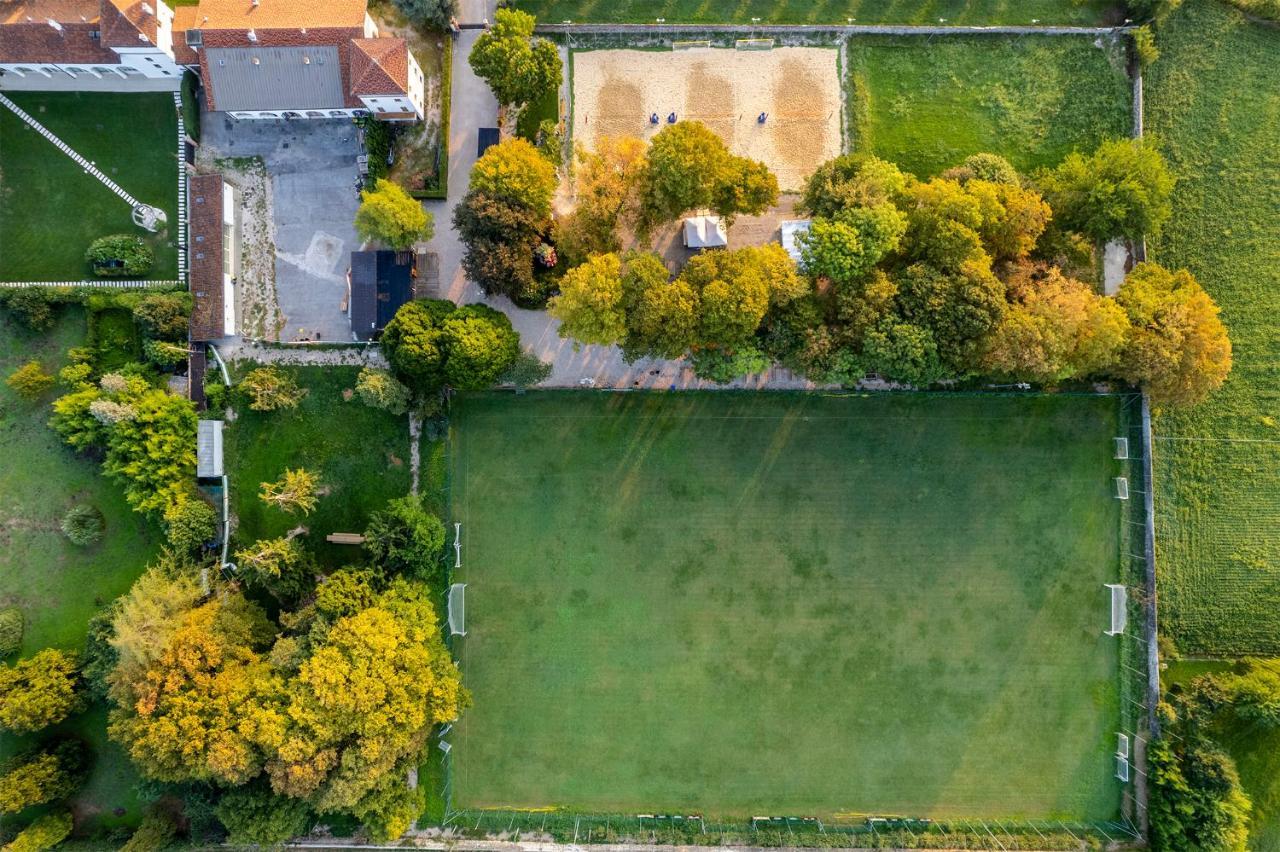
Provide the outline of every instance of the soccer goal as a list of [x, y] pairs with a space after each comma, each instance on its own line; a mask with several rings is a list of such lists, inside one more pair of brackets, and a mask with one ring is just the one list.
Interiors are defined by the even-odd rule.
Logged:
[[755, 38], [748, 39], [739, 39], [735, 41], [735, 49], [740, 50], [769, 50], [773, 49], [775, 43], [775, 39]]
[[1129, 459], [1129, 445], [1127, 437], [1115, 437], [1114, 440], [1115, 451], [1114, 458], [1120, 460], [1125, 460]]
[[1110, 590], [1111, 609], [1110, 628], [1106, 631], [1106, 635], [1118, 635], [1124, 633], [1127, 622], [1127, 588], [1121, 584], [1106, 584], [1106, 588]]
[[1115, 495], [1118, 500], [1129, 500], [1129, 487], [1127, 477], [1115, 477], [1114, 481], [1115, 485]]
[[711, 40], [683, 40], [681, 41], [672, 41], [672, 47], [673, 51], [707, 48], [711, 47]]
[[461, 522], [455, 522], [455, 540], [453, 544], [453, 547], [455, 551], [455, 569], [459, 569], [461, 566], [461, 545], [460, 541], [461, 537]]
[[466, 584], [460, 583], [451, 584], [448, 597], [448, 619], [451, 636], [465, 636], [465, 592]]

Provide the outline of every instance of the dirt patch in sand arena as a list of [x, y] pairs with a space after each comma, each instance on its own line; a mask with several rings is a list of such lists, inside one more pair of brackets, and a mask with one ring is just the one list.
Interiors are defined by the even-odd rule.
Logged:
[[[798, 189], [817, 165], [841, 152], [840, 88], [835, 48], [783, 47], [764, 52], [714, 48], [663, 52], [620, 49], [575, 52], [573, 70], [573, 138], [589, 147], [603, 136], [635, 136], [648, 139], [665, 126], [667, 115], [702, 121], [722, 137], [733, 152], [765, 162], [777, 176], [782, 189]], [[657, 127], [649, 122], [651, 113], [661, 117]], [[763, 111], [769, 118], [761, 125], [756, 119]]]

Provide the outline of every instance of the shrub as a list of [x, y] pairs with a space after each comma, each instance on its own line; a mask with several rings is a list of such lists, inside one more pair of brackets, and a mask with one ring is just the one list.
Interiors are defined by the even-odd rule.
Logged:
[[71, 833], [74, 822], [71, 812], [63, 811], [42, 816], [18, 834], [5, 848], [5, 852], [43, 852], [52, 848], [67, 838]]
[[410, 574], [422, 579], [429, 579], [438, 568], [438, 558], [444, 544], [445, 532], [443, 524], [438, 517], [426, 511], [418, 497], [409, 496], [390, 500], [386, 508], [374, 513], [365, 534], [364, 547], [374, 565], [391, 574]]
[[221, 799], [216, 810], [217, 816], [229, 832], [228, 842], [233, 845], [272, 845], [282, 843], [306, 831], [312, 821], [311, 810], [307, 803], [299, 799], [276, 795], [265, 785], [255, 785], [228, 791]]
[[6, 380], [6, 384], [18, 395], [27, 401], [35, 401], [47, 391], [54, 383], [54, 377], [44, 371], [39, 361], [31, 360], [16, 369]]
[[1144, 25], [1132, 31], [1134, 51], [1140, 65], [1145, 68], [1153, 63], [1159, 58], [1160, 52], [1156, 44], [1154, 33], [1150, 26]]
[[0, 780], [0, 813], [17, 813], [29, 807], [68, 797], [84, 783], [90, 767], [91, 754], [82, 740], [66, 739], [49, 748], [35, 748], [15, 756], [5, 763]]
[[0, 659], [16, 652], [21, 646], [23, 636], [24, 622], [22, 611], [15, 607], [0, 609]]
[[308, 391], [300, 387], [294, 379], [274, 366], [268, 366], [255, 369], [248, 373], [239, 385], [240, 389], [250, 396], [250, 409], [257, 411], [272, 411], [284, 408], [295, 408]]
[[444, 30], [449, 26], [450, 20], [458, 14], [457, 0], [396, 0], [396, 6], [414, 22], [436, 30]]
[[215, 538], [217, 534], [218, 514], [212, 505], [198, 497], [194, 497], [174, 503], [164, 511], [167, 540], [178, 550], [185, 553], [193, 552]]
[[10, 292], [4, 300], [4, 304], [18, 321], [32, 331], [45, 331], [52, 327], [56, 318], [54, 307], [56, 303], [46, 292], [37, 288], [22, 288]]
[[132, 315], [139, 328], [147, 338], [180, 341], [186, 340], [191, 309], [191, 299], [186, 293], [152, 293], [144, 296], [133, 306]]
[[79, 693], [80, 680], [77, 656], [55, 649], [45, 649], [31, 657], [20, 660], [11, 666], [0, 666], [0, 726], [16, 733], [29, 733], [59, 722], [84, 706]]
[[121, 848], [121, 852], [159, 852], [169, 846], [177, 834], [177, 827], [172, 817], [160, 808], [152, 808], [144, 817], [138, 828], [130, 838]]
[[382, 409], [397, 415], [405, 413], [408, 409], [411, 395], [409, 388], [395, 378], [389, 371], [366, 367], [359, 374], [356, 385], [356, 391], [363, 403], [371, 407]]
[[430, 240], [434, 231], [432, 215], [425, 210], [420, 202], [410, 196], [397, 184], [385, 179], [378, 179], [373, 190], [362, 191], [362, 202], [357, 211], [354, 222], [357, 233], [363, 241], [382, 243], [394, 250], [408, 250], [417, 242]]
[[148, 339], [143, 344], [144, 355], [148, 361], [161, 368], [173, 368], [185, 362], [188, 356], [188, 351], [185, 345], [164, 340]]
[[501, 385], [513, 385], [519, 388], [524, 388], [536, 385], [545, 380], [551, 375], [553, 368], [551, 364], [543, 362], [534, 355], [528, 352], [522, 352], [513, 363], [499, 378], [497, 383]]
[[104, 516], [96, 507], [86, 504], [78, 504], [70, 509], [64, 516], [60, 525], [61, 530], [72, 543], [78, 546], [86, 547], [96, 543], [102, 538], [105, 526]]
[[146, 275], [150, 270], [154, 260], [154, 252], [140, 237], [124, 234], [117, 234], [99, 238], [92, 243], [86, 253], [86, 260], [92, 267], [94, 274], [103, 277], [127, 277]]

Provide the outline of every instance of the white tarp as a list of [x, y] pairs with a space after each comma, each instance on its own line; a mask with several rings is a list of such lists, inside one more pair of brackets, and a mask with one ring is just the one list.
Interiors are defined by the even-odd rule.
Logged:
[[691, 249], [714, 248], [727, 246], [727, 232], [720, 218], [715, 216], [699, 216], [687, 218], [684, 222], [683, 240], [686, 247]]

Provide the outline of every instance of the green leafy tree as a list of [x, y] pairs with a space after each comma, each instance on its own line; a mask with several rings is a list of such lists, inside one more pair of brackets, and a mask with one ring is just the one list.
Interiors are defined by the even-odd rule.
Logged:
[[19, 734], [32, 732], [56, 723], [82, 708], [81, 683], [76, 656], [57, 649], [44, 649], [33, 656], [9, 665], [0, 666], [0, 727]]
[[385, 328], [381, 340], [381, 345], [393, 371], [401, 381], [418, 392], [434, 392], [445, 383], [444, 367], [448, 349], [442, 326], [444, 319], [457, 308], [450, 300], [412, 300], [402, 306]]
[[742, 376], [760, 373], [768, 369], [770, 362], [768, 356], [756, 346], [749, 344], [743, 344], [732, 348], [713, 346], [699, 349], [693, 352], [690, 358], [695, 374], [700, 378], [724, 384]]
[[840, 213], [833, 219], [815, 218], [807, 234], [800, 238], [804, 268], [811, 275], [838, 283], [846, 283], [867, 275], [885, 255], [896, 250], [906, 229], [906, 217], [891, 204], [881, 204], [874, 207], [851, 207]]
[[195, 474], [196, 414], [191, 401], [154, 388], [127, 400], [136, 416], [114, 424], [110, 430], [103, 470], [123, 485], [126, 498], [135, 511], [148, 512], [162, 511], [166, 506], [186, 498], [190, 493]]
[[1057, 168], [1040, 174], [1037, 181], [1062, 227], [1083, 233], [1098, 241], [1121, 237], [1134, 240], [1158, 234], [1171, 212], [1170, 198], [1175, 181], [1155, 144], [1142, 138], [1105, 141], [1093, 154], [1085, 156], [1077, 152], [1070, 153]]
[[963, 184], [975, 179], [1000, 184], [1021, 185], [1021, 178], [1016, 169], [1003, 157], [990, 153], [976, 153], [966, 158], [960, 166], [954, 167], [942, 173], [941, 177]]
[[522, 138], [514, 137], [492, 146], [476, 161], [470, 174], [469, 190], [483, 196], [530, 209], [536, 217], [545, 218], [551, 214], [551, 201], [558, 184], [554, 167], [534, 146]]
[[251, 409], [257, 411], [271, 411], [296, 408], [301, 401], [308, 393], [308, 389], [300, 387], [293, 376], [274, 366], [262, 366], [250, 371], [239, 383], [239, 389], [249, 396]]
[[461, 264], [468, 279], [476, 282], [487, 295], [506, 295], [519, 305], [526, 307], [539, 307], [547, 297], [534, 275], [534, 253], [552, 226], [549, 217], [542, 216], [526, 205], [469, 191], [454, 210], [453, 224], [465, 249]]
[[0, 608], [0, 658], [6, 657], [18, 651], [21, 647], [24, 629], [24, 621], [22, 610], [16, 607]]
[[273, 482], [261, 482], [259, 496], [263, 502], [289, 514], [301, 513], [305, 516], [313, 511], [318, 501], [318, 479], [314, 473], [305, 469], [285, 469], [280, 478]]
[[73, 815], [68, 811], [60, 811], [41, 816], [23, 830], [4, 848], [4, 852], [44, 852], [55, 847], [70, 835], [74, 825]]
[[899, 315], [913, 328], [926, 329], [945, 368], [955, 373], [965, 373], [973, 369], [986, 337], [998, 325], [1006, 310], [1005, 288], [984, 263], [975, 261], [963, 264], [958, 271], [950, 272], [926, 263], [913, 264], [902, 271], [895, 279], [898, 290], [896, 303]]
[[1147, 754], [1150, 783], [1150, 804], [1151, 846], [1157, 852], [1185, 852], [1190, 849], [1208, 852], [1243, 852], [1248, 846], [1248, 822], [1253, 804], [1242, 788], [1234, 762], [1195, 727], [1179, 724], [1173, 708], [1162, 703], [1164, 735], [1149, 745]]
[[404, 574], [426, 580], [435, 577], [439, 572], [439, 558], [445, 541], [445, 530], [442, 521], [424, 508], [419, 497], [411, 495], [390, 500], [386, 507], [374, 513], [365, 532], [364, 548], [373, 564], [390, 575]]
[[433, 30], [442, 31], [448, 28], [451, 22], [458, 14], [457, 0], [396, 0], [396, 6], [412, 21]]
[[652, 139], [645, 167], [639, 177], [640, 193], [639, 228], [643, 233], [664, 222], [672, 221], [688, 211], [707, 208], [730, 220], [736, 215], [760, 213], [774, 203], [777, 197], [777, 181], [763, 165], [732, 155], [720, 137], [699, 121], [682, 121], [664, 128]]
[[576, 148], [573, 175], [575, 198], [574, 210], [563, 219], [557, 230], [557, 246], [570, 264], [575, 266], [598, 254], [619, 253], [623, 247], [619, 229], [622, 223], [635, 221], [638, 211], [638, 184], [645, 165], [646, 145], [642, 140], [632, 137], [604, 137], [596, 140], [590, 150], [580, 145]]
[[447, 316], [442, 323], [442, 331], [447, 353], [444, 368], [444, 378], [448, 385], [458, 390], [476, 390], [490, 387], [516, 360], [520, 353], [519, 336], [512, 326], [509, 318], [501, 312], [482, 304], [469, 304], [461, 307]]
[[560, 293], [548, 302], [548, 312], [561, 323], [558, 332], [561, 337], [573, 339], [576, 343], [611, 345], [621, 342], [626, 337], [626, 317], [623, 308], [622, 262], [617, 254], [603, 254], [592, 257], [583, 264], [570, 270], [560, 282]]
[[217, 537], [218, 513], [210, 503], [198, 496], [191, 496], [172, 504], [164, 510], [164, 517], [167, 541], [177, 550], [184, 553], [192, 553]]
[[0, 813], [17, 813], [29, 807], [68, 797], [83, 784], [89, 769], [90, 754], [86, 746], [78, 740], [64, 740], [49, 748], [38, 748], [15, 756], [5, 763], [0, 780]]
[[1117, 372], [1129, 381], [1143, 386], [1157, 404], [1192, 405], [1202, 401], [1224, 382], [1232, 367], [1232, 348], [1227, 332], [1219, 317], [1219, 308], [1187, 270], [1171, 271], [1153, 263], [1140, 263], [1129, 273], [1115, 299], [1127, 314], [1132, 328]]
[[907, 178], [896, 165], [876, 157], [864, 154], [847, 154], [821, 164], [808, 179], [799, 208], [815, 217], [832, 218], [853, 207], [874, 207], [888, 203], [895, 203], [908, 187]]
[[230, 790], [220, 799], [216, 809], [217, 818], [228, 830], [227, 842], [233, 846], [275, 846], [307, 832], [314, 819], [309, 805], [304, 801], [274, 794], [266, 784], [255, 784]]
[[376, 181], [375, 189], [362, 191], [361, 196], [362, 201], [355, 217], [355, 228], [362, 241], [380, 243], [396, 251], [411, 249], [416, 242], [431, 240], [434, 231], [432, 217], [421, 204], [396, 183], [381, 178]]
[[33, 331], [41, 332], [52, 328], [56, 320], [55, 303], [46, 292], [38, 288], [21, 288], [9, 292], [0, 298], [5, 306], [21, 324]]
[[287, 573], [304, 560], [304, 553], [295, 540], [283, 538], [257, 540], [248, 547], [239, 549], [235, 552], [238, 568], [267, 577], [277, 578]]
[[863, 343], [862, 364], [865, 371], [892, 380], [904, 382], [919, 387], [925, 387], [944, 377], [946, 371], [939, 357], [938, 350], [930, 330], [889, 318], [867, 332]]
[[357, 379], [355, 390], [363, 403], [371, 407], [381, 409], [397, 415], [403, 414], [408, 410], [411, 399], [411, 391], [388, 371], [366, 366], [361, 371]]
[[387, 843], [401, 837], [419, 817], [426, 807], [426, 790], [422, 785], [411, 790], [405, 781], [406, 772], [416, 763], [411, 762], [387, 774], [376, 788], [364, 796], [352, 809], [353, 814], [361, 821], [375, 842]]
[[469, 56], [469, 62], [476, 75], [488, 83], [499, 103], [505, 106], [521, 105], [536, 100], [560, 84], [562, 65], [556, 46], [546, 40], [533, 38], [535, 18], [525, 12], [508, 8], [499, 8], [496, 13], [493, 25], [476, 39]]
[[6, 384], [19, 396], [28, 401], [35, 401], [45, 394], [53, 385], [55, 380], [53, 376], [45, 372], [40, 363], [34, 359], [25, 363], [12, 372], [6, 380]]
[[691, 283], [681, 278], [673, 281], [661, 258], [655, 254], [632, 252], [625, 257], [625, 268], [622, 278], [624, 307], [627, 324], [624, 354], [630, 361], [642, 357], [679, 358], [695, 343], [698, 325], [699, 295]]
[[172, 816], [160, 808], [153, 806], [145, 813], [139, 826], [121, 848], [119, 852], [160, 852], [170, 847], [179, 832]]
[[144, 335], [150, 339], [186, 342], [190, 315], [192, 307], [192, 300], [189, 293], [151, 293], [142, 297], [132, 309], [133, 318]]

